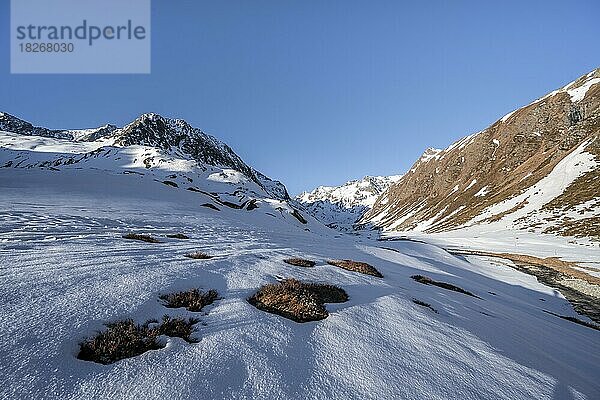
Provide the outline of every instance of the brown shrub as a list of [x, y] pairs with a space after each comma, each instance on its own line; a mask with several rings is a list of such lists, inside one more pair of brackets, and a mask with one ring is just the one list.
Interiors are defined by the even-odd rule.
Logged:
[[124, 239], [137, 240], [146, 242], [151, 243], [159, 243], [161, 242], [157, 239], [149, 235], [145, 234], [140, 234], [130, 233], [122, 236]]
[[102, 364], [110, 364], [123, 359], [140, 355], [148, 351], [160, 349], [164, 347], [158, 340], [158, 336], [163, 335], [171, 337], [179, 337], [190, 343], [194, 343], [198, 341], [190, 336], [194, 331], [193, 325], [197, 323], [198, 319], [171, 318], [165, 315], [161, 323], [155, 327], [150, 327], [150, 323], [157, 323], [157, 320], [150, 320], [141, 325], [135, 323], [132, 319], [128, 319], [106, 324], [107, 328], [105, 331], [98, 333], [95, 337], [89, 338], [80, 343], [80, 349], [77, 358]]
[[302, 282], [295, 279], [287, 279], [277, 283], [264, 285], [252, 296], [248, 299], [249, 303], [261, 310], [279, 315], [297, 322], [307, 322], [325, 319], [329, 315], [323, 303], [340, 302], [344, 302], [348, 300], [348, 296], [344, 290], [336, 286]]
[[295, 257], [283, 260], [285, 263], [296, 266], [305, 267], [313, 267], [315, 266], [315, 262], [313, 261]]
[[382, 278], [383, 276], [376, 268], [367, 263], [361, 262], [346, 259], [344, 260], [328, 260], [327, 263], [331, 265], [336, 266], [343, 269]]
[[147, 323], [140, 325], [135, 324], [133, 320], [128, 319], [112, 323], [106, 324], [107, 328], [105, 331], [98, 333], [95, 337], [87, 339], [80, 344], [80, 351], [77, 358], [88, 361], [92, 361], [103, 364], [109, 364], [127, 358], [139, 355], [147, 351], [163, 348], [157, 340], [157, 336], [154, 330], [149, 328]]
[[212, 289], [204, 292], [196, 288], [188, 290], [159, 296], [160, 299], [165, 301], [164, 305], [169, 308], [176, 308], [185, 307], [188, 311], [197, 312], [201, 311], [204, 306], [212, 304], [218, 297], [217, 291]]
[[177, 233], [175, 234], [167, 234], [166, 236], [170, 238], [181, 239], [189, 239], [189, 236], [186, 235], [182, 233]]
[[213, 256], [207, 254], [201, 251], [198, 251], [196, 252], [185, 254], [185, 257], [195, 259], [209, 259], [213, 257]]
[[479, 297], [470, 292], [467, 291], [457, 286], [444, 282], [436, 281], [426, 276], [420, 275], [414, 275], [410, 277], [416, 281], [423, 284], [427, 285], [431, 285], [443, 288], [449, 290], [465, 294], [474, 297], [479, 298]]

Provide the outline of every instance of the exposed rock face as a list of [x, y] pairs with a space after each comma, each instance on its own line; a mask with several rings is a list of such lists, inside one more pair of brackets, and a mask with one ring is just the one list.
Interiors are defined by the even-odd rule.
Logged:
[[[370, 223], [385, 230], [438, 232], [476, 223], [502, 221], [514, 224], [515, 227], [568, 234], [567, 225], [573, 230], [573, 219], [581, 220], [584, 227], [585, 220], [597, 218], [600, 213], [600, 139], [600, 68], [575, 81], [505, 116], [483, 131], [463, 138], [444, 150], [428, 149], [403, 178], [377, 199], [372, 209], [365, 214], [360, 223]], [[576, 233], [585, 236], [600, 235], [596, 228], [591, 227]]]
[[386, 177], [382, 176], [372, 177], [368, 176], [360, 180], [356, 180], [350, 181], [340, 186], [334, 187], [321, 186], [310, 192], [305, 192], [294, 199], [303, 204], [309, 213], [322, 222], [330, 227], [344, 231], [349, 231], [353, 229], [353, 226], [374, 203], [377, 197], [386, 190], [388, 189], [391, 184], [398, 181], [401, 177], [400, 175]]

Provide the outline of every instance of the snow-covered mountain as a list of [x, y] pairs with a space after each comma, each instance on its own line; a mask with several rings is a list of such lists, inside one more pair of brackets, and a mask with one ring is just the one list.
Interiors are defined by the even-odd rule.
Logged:
[[289, 219], [303, 225], [309, 221], [291, 205], [284, 185], [267, 177], [246, 164], [229, 146], [180, 120], [166, 118], [156, 114], [144, 114], [123, 128], [107, 125], [96, 129], [74, 130], [54, 130], [37, 127], [6, 113], [0, 113], [0, 168], [41, 168], [55, 171], [88, 169], [104, 171], [109, 174], [130, 174], [169, 186], [175, 190], [185, 190], [196, 193], [205, 206], [224, 207], [249, 210], [263, 207], [263, 211]]
[[389, 233], [410, 231], [436, 233], [467, 227], [475, 231], [522, 230], [571, 236], [600, 238], [600, 69], [596, 69], [563, 87], [548, 94], [528, 105], [506, 115], [485, 130], [461, 139], [443, 150], [428, 149], [406, 174], [378, 199], [361, 221], [378, 227]]
[[353, 225], [358, 221], [367, 210], [371, 208], [379, 195], [388, 189], [391, 184], [396, 182], [400, 179], [401, 175], [393, 176], [367, 176], [359, 180], [352, 180], [340, 186], [320, 186], [309, 192], [304, 192], [294, 199], [303, 204], [308, 212], [325, 224], [330, 227], [344, 231], [349, 231], [353, 229]]

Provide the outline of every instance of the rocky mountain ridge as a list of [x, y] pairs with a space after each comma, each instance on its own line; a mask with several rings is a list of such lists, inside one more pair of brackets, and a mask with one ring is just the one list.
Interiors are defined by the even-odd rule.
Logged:
[[402, 178], [381, 195], [361, 220], [361, 224], [371, 224], [385, 231], [419, 231], [433, 233], [484, 223], [498, 223], [515, 228], [541, 232], [580, 236], [600, 236], [600, 139], [600, 69], [596, 69], [563, 87], [550, 93], [528, 105], [506, 115], [484, 130], [461, 139], [443, 150], [428, 149]]

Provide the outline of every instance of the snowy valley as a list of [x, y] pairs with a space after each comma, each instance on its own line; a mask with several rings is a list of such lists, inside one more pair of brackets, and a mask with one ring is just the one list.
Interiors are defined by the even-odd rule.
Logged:
[[[10, 399], [182, 399], [195, 398], [218, 399], [366, 399], [595, 399], [600, 391], [600, 322], [593, 310], [600, 284], [600, 250], [593, 238], [514, 230], [513, 226], [498, 231], [481, 222], [522, 204], [511, 217], [511, 224], [539, 206], [533, 195], [549, 201], [566, 192], [579, 177], [598, 169], [589, 149], [596, 139], [588, 135], [576, 144], [525, 192], [479, 214], [470, 231], [432, 232], [399, 229], [421, 209], [392, 194], [416, 176], [369, 177], [337, 187], [321, 187], [291, 200], [283, 183], [270, 179], [241, 160], [229, 146], [182, 121], [148, 113], [122, 128], [111, 125], [89, 130], [54, 130], [37, 127], [3, 112], [0, 116], [0, 290], [3, 306], [0, 310], [0, 397]], [[560, 268], [580, 271], [579, 277], [559, 283], [582, 293], [577, 303], [524, 267], [533, 263], [483, 253], [504, 253], [514, 242], [515, 251], [543, 258], [556, 257], [579, 263]], [[130, 321], [132, 331], [152, 334], [151, 346], [122, 357], [96, 362], [82, 350], [95, 346], [115, 323]], [[215, 295], [202, 307], [170, 306], [164, 298], [195, 289]], [[452, 202], [434, 210], [435, 220], [425, 214], [409, 223], [438, 226], [461, 206]], [[383, 229], [383, 235], [347, 234], [366, 211], [365, 221]], [[274, 304], [256, 301], [260, 292], [290, 287], [289, 292], [276, 292]], [[485, 185], [478, 180], [457, 190], [483, 194]], [[184, 321], [189, 329], [184, 335], [167, 327], [168, 321]], [[417, 162], [415, 168], [451, 152], [447, 148]], [[581, 218], [596, 218], [598, 203], [589, 203]], [[290, 263], [290, 258], [301, 258], [305, 263]], [[291, 304], [307, 313], [296, 313]]]

